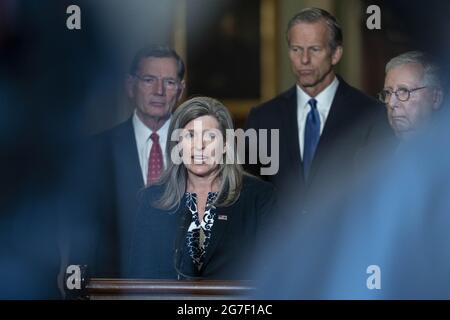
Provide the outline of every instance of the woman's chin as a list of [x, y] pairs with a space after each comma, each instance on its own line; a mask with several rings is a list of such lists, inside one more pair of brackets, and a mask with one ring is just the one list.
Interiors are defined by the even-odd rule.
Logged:
[[188, 172], [194, 175], [201, 177], [205, 177], [209, 176], [213, 174], [215, 168], [212, 166], [208, 164], [204, 163], [200, 164], [192, 164], [188, 167], [187, 168]]

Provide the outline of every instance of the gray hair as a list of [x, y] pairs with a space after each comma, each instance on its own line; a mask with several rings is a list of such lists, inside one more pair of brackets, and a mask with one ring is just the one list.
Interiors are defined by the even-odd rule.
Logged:
[[289, 45], [289, 32], [292, 27], [299, 23], [314, 23], [320, 21], [324, 21], [329, 30], [330, 39], [329, 40], [329, 46], [333, 52], [337, 49], [336, 48], [343, 45], [343, 38], [342, 29], [340, 25], [335, 17], [325, 10], [318, 8], [305, 8], [298, 13], [289, 21], [286, 32], [286, 38]]
[[387, 64], [385, 70], [386, 74], [391, 70], [397, 67], [407, 64], [420, 64], [424, 69], [423, 84], [426, 86], [434, 87], [438, 88], [442, 86], [439, 67], [433, 62], [429, 56], [422, 52], [418, 51], [410, 51], [399, 55], [391, 59]]
[[[171, 141], [172, 133], [178, 129], [182, 129], [191, 121], [203, 116], [212, 116], [219, 122], [219, 129], [225, 141], [226, 138], [226, 129], [233, 129], [233, 122], [230, 114], [226, 107], [219, 101], [208, 97], [196, 97], [186, 101], [177, 108], [172, 117], [168, 133], [168, 142], [166, 148], [167, 167], [158, 183], [165, 186], [164, 191], [162, 196], [154, 205], [159, 208], [167, 210], [178, 208], [186, 190], [187, 180], [187, 168], [182, 164], [175, 164], [171, 157], [172, 149], [176, 147], [178, 141]], [[242, 185], [243, 175], [244, 173], [241, 165], [234, 161], [222, 161], [218, 166], [217, 175], [220, 185], [220, 190], [215, 205], [220, 206], [225, 206], [233, 204], [239, 198]], [[236, 150], [233, 152], [226, 152], [224, 157], [236, 156]], [[234, 146], [235, 150], [235, 143], [225, 143], [226, 147]]]
[[177, 75], [179, 80], [183, 80], [185, 73], [185, 64], [181, 58], [174, 49], [166, 46], [154, 45], [150, 45], [139, 50], [135, 55], [131, 63], [129, 71], [129, 75], [135, 75], [138, 70], [141, 61], [146, 58], [172, 58], [176, 60], [177, 68]]

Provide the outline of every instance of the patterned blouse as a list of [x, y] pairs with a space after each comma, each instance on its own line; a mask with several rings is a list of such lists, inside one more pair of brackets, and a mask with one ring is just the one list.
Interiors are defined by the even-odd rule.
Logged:
[[192, 261], [199, 271], [202, 266], [205, 253], [211, 238], [211, 231], [216, 215], [216, 208], [213, 204], [218, 195], [218, 192], [209, 192], [207, 198], [204, 215], [202, 221], [199, 221], [197, 202], [197, 194], [186, 192], [186, 205], [192, 216], [192, 221], [189, 226], [187, 233], [187, 245], [190, 257], [191, 257]]

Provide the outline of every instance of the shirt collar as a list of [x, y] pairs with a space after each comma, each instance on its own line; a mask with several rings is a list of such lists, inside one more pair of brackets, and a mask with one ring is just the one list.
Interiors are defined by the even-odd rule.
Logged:
[[[140, 119], [135, 110], [132, 120], [136, 138], [137, 144], [140, 145], [144, 144], [149, 138], [152, 132], [152, 130], [147, 127]], [[156, 131], [160, 138], [160, 142], [166, 141], [171, 118], [169, 118], [160, 129]]]
[[[330, 110], [332, 102], [338, 87], [339, 81], [337, 77], [335, 76], [333, 81], [323, 90], [314, 98], [317, 102], [317, 106], [319, 110], [323, 109]], [[307, 107], [308, 101], [312, 98], [297, 84], [296, 86], [298, 107], [303, 108]]]

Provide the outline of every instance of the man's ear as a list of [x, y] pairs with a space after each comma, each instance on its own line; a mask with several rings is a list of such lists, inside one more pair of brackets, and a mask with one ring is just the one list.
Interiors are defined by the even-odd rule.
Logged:
[[181, 98], [184, 92], [185, 88], [185, 80], [182, 80], [180, 83], [180, 88], [179, 86], [177, 100], [179, 101]]
[[125, 80], [125, 86], [127, 95], [129, 99], [133, 99], [134, 97], [134, 88], [135, 80], [133, 76], [129, 74], [128, 74]]
[[438, 110], [442, 106], [444, 95], [443, 91], [441, 87], [440, 87], [433, 89], [433, 107], [432, 105], [433, 110]]
[[332, 55], [332, 64], [333, 66], [337, 64], [340, 60], [342, 58], [343, 52], [343, 48], [342, 46], [338, 46], [334, 51]]

